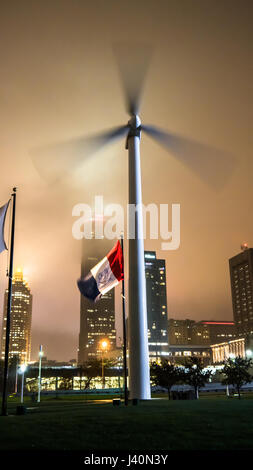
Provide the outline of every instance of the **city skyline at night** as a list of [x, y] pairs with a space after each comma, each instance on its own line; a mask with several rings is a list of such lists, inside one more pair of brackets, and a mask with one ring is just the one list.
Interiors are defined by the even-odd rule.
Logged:
[[137, 465], [170, 468], [174, 462], [187, 466], [208, 460], [215, 469], [223, 456], [228, 464], [253, 451], [253, 229], [252, 206], [253, 142], [252, 121], [253, 93], [253, 0], [105, 0], [6, 0], [1, 2], [0, 27], [0, 180], [0, 451], [10, 465], [29, 465], [36, 461], [47, 467], [105, 465], [111, 468], [133, 470]]
[[[55, 2], [12, 6], [5, 3], [0, 21], [3, 39], [0, 54], [4, 66], [1, 78], [1, 135], [2, 147], [0, 200], [5, 203], [14, 184], [18, 187], [14, 265], [22, 265], [34, 296], [32, 335], [32, 357], [35, 361], [40, 343], [47, 345], [47, 357], [67, 360], [77, 354], [80, 317], [79, 294], [75, 283], [80, 273], [81, 242], [73, 239], [71, 230], [74, 220], [72, 209], [78, 202], [92, 205], [95, 195], [102, 194], [106, 204], [117, 203], [126, 208], [128, 195], [127, 168], [127, 154], [120, 142], [86, 160], [80, 169], [58, 183], [50, 186], [37, 172], [32, 159], [32, 149], [84, 135], [91, 135], [126, 121], [117, 66], [112, 47], [116, 39], [120, 42], [134, 41], [151, 45], [153, 51], [145, 86], [141, 117], [144, 123], [154, 122], [163, 129], [218, 148], [233, 157], [234, 167], [227, 166], [227, 179], [214, 186], [215, 170], [210, 162], [205, 178], [197, 162], [180, 161], [146, 136], [142, 136], [142, 180], [144, 204], [181, 204], [181, 244], [178, 250], [166, 253], [161, 250], [161, 240], [145, 239], [144, 250], [156, 251], [158, 258], [165, 259], [167, 268], [167, 293], [169, 317], [218, 320], [232, 318], [230, 279], [227, 260], [237, 254], [243, 241], [253, 246], [251, 211], [252, 135], [250, 131], [251, 113], [250, 105], [252, 76], [250, 67], [252, 32], [248, 2], [238, 9], [233, 1], [226, 7], [225, 2], [215, 2], [215, 9], [202, 3], [159, 1], [159, 8], [150, 0], [144, 6], [134, 3], [135, 15], [133, 19], [129, 5], [106, 3], [99, 6], [90, 4], [88, 9], [80, 2], [70, 6], [68, 1], [62, 0], [60, 12]], [[0, 302], [2, 306], [6, 287], [5, 258], [3, 253], [0, 275]], [[116, 288], [116, 329], [121, 332], [120, 288]], [[126, 264], [126, 296], [129, 270]]]

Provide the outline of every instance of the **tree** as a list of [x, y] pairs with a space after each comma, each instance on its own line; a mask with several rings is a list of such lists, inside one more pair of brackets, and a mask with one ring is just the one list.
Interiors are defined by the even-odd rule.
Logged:
[[[79, 366], [80, 390], [86, 390], [90, 388], [90, 385], [93, 378], [101, 374], [101, 362], [96, 359], [92, 359], [88, 361]], [[86, 380], [83, 379], [83, 377], [86, 377]]]
[[[85, 367], [84, 369], [83, 365], [80, 365], [78, 369], [79, 373], [80, 381], [79, 379], [79, 384], [80, 392], [82, 389], [83, 382], [83, 378], [85, 371]], [[84, 388], [83, 388], [84, 390], [88, 389], [90, 385], [91, 378], [92, 377], [88, 378], [89, 379], [85, 381]]]
[[229, 358], [228, 360], [223, 362], [224, 366], [221, 372], [226, 376], [222, 381], [223, 384], [228, 385], [233, 385], [236, 389], [240, 400], [241, 397], [240, 391], [243, 385], [251, 382], [252, 378], [251, 373], [250, 375], [249, 370], [252, 365], [252, 359], [245, 359], [239, 356], [234, 359]]
[[62, 371], [62, 375], [59, 388], [61, 390], [69, 390], [73, 389], [73, 371], [70, 369], [66, 369]]
[[195, 395], [196, 399], [200, 398], [199, 397], [199, 389], [200, 387], [204, 387], [206, 382], [208, 382], [208, 381], [212, 374], [210, 371], [203, 371], [204, 367], [202, 362], [200, 358], [192, 357], [186, 361], [185, 366], [184, 378], [185, 382], [194, 387]]
[[[82, 364], [79, 368], [80, 384], [80, 388], [85, 389], [83, 390], [89, 389], [90, 385], [91, 382], [93, 378], [100, 377], [102, 374], [102, 361], [99, 359], [95, 358], [87, 361]], [[112, 361], [108, 359], [103, 360], [104, 373], [105, 375], [108, 371], [112, 366]], [[82, 387], [83, 380], [82, 377], [85, 376], [86, 380], [84, 384], [84, 387]]]
[[166, 360], [162, 360], [161, 364], [152, 363], [150, 370], [151, 377], [156, 385], [167, 388], [168, 392], [168, 397], [170, 400], [170, 395], [171, 387], [177, 383], [181, 378], [181, 368], [175, 366], [175, 365], [171, 364]]
[[72, 388], [72, 378], [70, 377], [63, 377], [61, 380], [59, 389], [62, 390], [71, 390]]

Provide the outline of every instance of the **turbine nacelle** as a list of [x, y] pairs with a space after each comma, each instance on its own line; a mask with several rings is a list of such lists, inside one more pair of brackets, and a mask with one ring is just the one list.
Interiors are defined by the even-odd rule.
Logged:
[[134, 114], [128, 122], [129, 131], [127, 136], [125, 149], [128, 149], [128, 139], [131, 137], [136, 137], [140, 138], [141, 134], [141, 121], [139, 116], [135, 114]]
[[128, 120], [128, 124], [131, 129], [135, 129], [135, 130], [141, 126], [141, 121], [139, 116], [137, 115], [133, 115], [129, 121]]

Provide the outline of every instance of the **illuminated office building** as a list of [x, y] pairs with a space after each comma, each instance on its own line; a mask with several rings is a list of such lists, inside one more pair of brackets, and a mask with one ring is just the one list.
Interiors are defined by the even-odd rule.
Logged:
[[[102, 353], [101, 344], [102, 340], [106, 340], [108, 345], [104, 352], [107, 356], [116, 349], [115, 311], [115, 298], [114, 289], [112, 289], [104, 295], [95, 303], [94, 303], [82, 295], [80, 297], [80, 327], [78, 357], [78, 365], [91, 359], [100, 358]], [[90, 239], [84, 239], [82, 247], [82, 252], [81, 275], [83, 277], [111, 250], [115, 243], [115, 240], [97, 239], [94, 238]]]
[[200, 321], [193, 324], [192, 329], [192, 343], [196, 345], [204, 345], [204, 344], [208, 345], [215, 344], [219, 342], [231, 341], [236, 337], [235, 330], [235, 326], [233, 321]]
[[209, 345], [234, 339], [236, 335], [234, 321], [216, 321], [210, 320], [197, 322], [193, 320], [185, 319], [187, 320], [182, 320], [168, 319], [169, 327], [169, 345]]
[[192, 330], [193, 326], [196, 322], [193, 320], [188, 319], [182, 320], [178, 320], [172, 318], [168, 320], [169, 340], [169, 344], [172, 345], [182, 345], [193, 344], [192, 339]]
[[145, 251], [144, 255], [145, 261], [146, 286], [147, 300], [147, 311], [148, 333], [149, 356], [151, 360], [155, 360], [163, 356], [168, 356], [168, 331], [167, 308], [166, 279], [166, 271], [165, 260], [156, 258], [156, 253], [153, 251]]
[[233, 257], [229, 260], [232, 298], [233, 307], [234, 320], [238, 337], [243, 337], [246, 335], [253, 335], [253, 248], [248, 248], [245, 243], [242, 247], [242, 252]]
[[[29, 362], [31, 353], [31, 331], [32, 309], [32, 296], [30, 290], [26, 281], [24, 280], [22, 270], [18, 269], [14, 275], [12, 286], [12, 298], [11, 311], [10, 332], [9, 355], [10, 359], [16, 356], [18, 356], [20, 364]], [[3, 315], [2, 330], [1, 353], [1, 359], [3, 360], [5, 356], [7, 309], [8, 289], [6, 289], [4, 297], [4, 304]]]

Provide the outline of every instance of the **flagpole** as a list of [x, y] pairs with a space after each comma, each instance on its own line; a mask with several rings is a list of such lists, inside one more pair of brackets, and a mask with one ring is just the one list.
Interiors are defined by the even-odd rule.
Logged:
[[[124, 270], [124, 262], [123, 263], [123, 269], [122, 290], [122, 301], [123, 331], [123, 358], [124, 378], [124, 399], [126, 407], [128, 404], [128, 400], [127, 381], [127, 357], [126, 352], [127, 352], [126, 331], [126, 327], [125, 306], [125, 290], [124, 277], [125, 279]], [[123, 258], [124, 261], [124, 253], [123, 235], [121, 235], [121, 246]]]
[[7, 308], [6, 331], [5, 353], [4, 372], [3, 388], [2, 405], [2, 416], [7, 416], [7, 392], [8, 370], [9, 348], [10, 333], [10, 329], [12, 293], [12, 288], [13, 266], [14, 245], [15, 223], [16, 197], [16, 188], [13, 188], [12, 198], [13, 202], [12, 215], [11, 240], [10, 249], [9, 272], [8, 274], [9, 278], [8, 283], [8, 293]]

